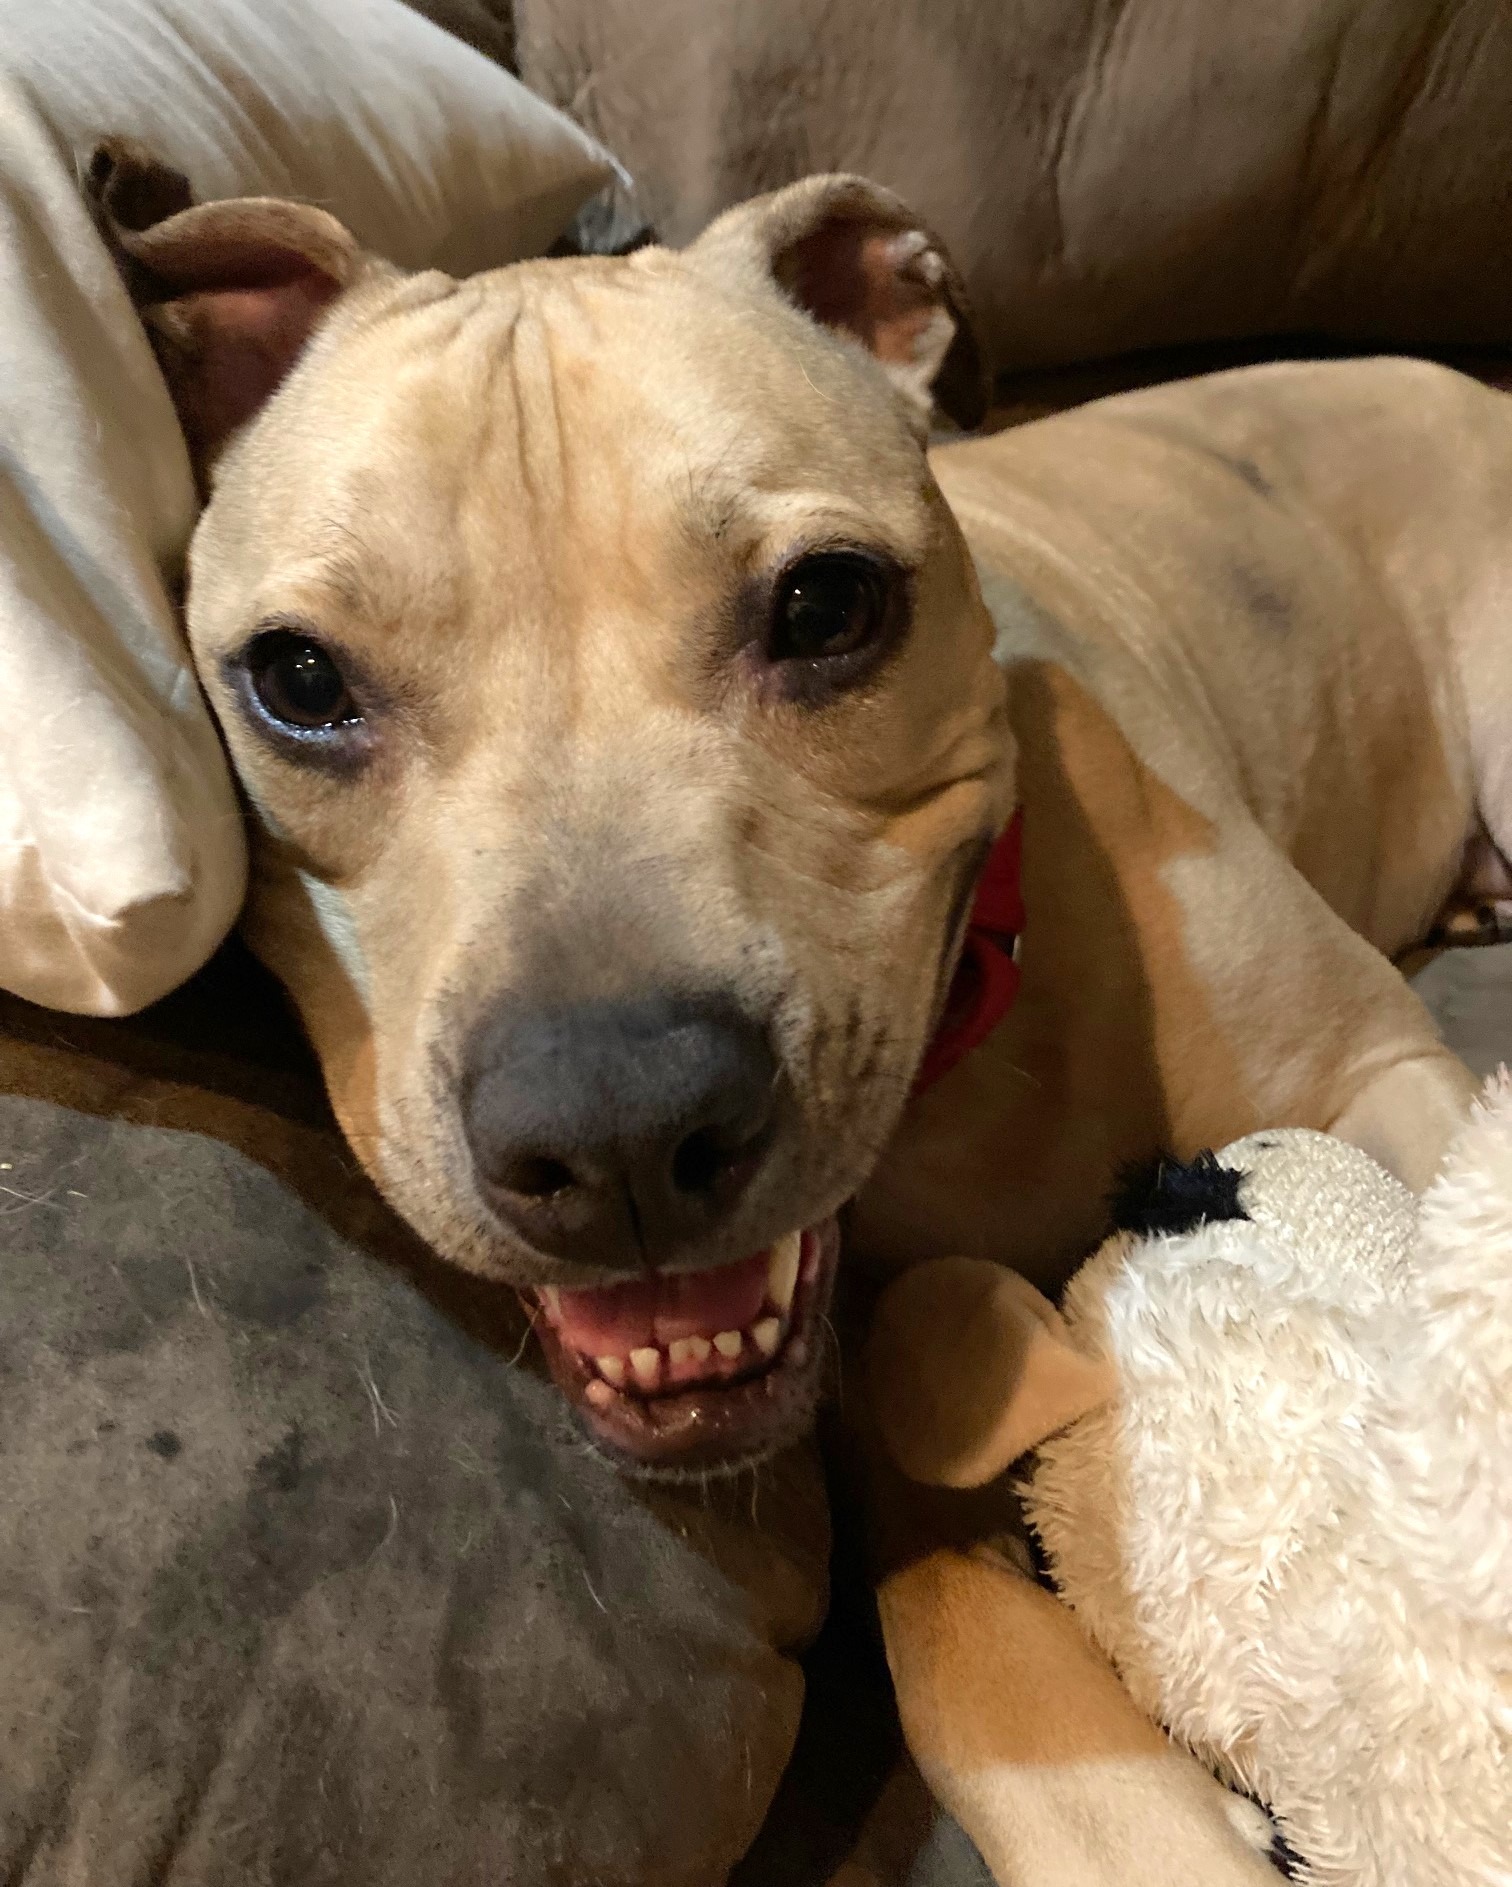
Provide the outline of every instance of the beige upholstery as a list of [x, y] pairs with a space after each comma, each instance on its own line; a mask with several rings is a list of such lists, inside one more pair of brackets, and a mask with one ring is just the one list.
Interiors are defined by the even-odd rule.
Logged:
[[[1512, 9], [1499, 0], [1430, 7], [1417, 0], [1120, 0], [1100, 6], [1057, 0], [651, 0], [514, 0], [520, 75], [601, 135], [634, 176], [644, 210], [669, 240], [684, 241], [727, 204], [813, 170], [858, 170], [895, 189], [939, 229], [964, 272], [998, 363], [1020, 369], [1193, 340], [1306, 330], [1373, 344], [1512, 341], [1512, 272], [1505, 268], [1512, 161]], [[471, 8], [505, 16], [507, 0], [468, 0]]]

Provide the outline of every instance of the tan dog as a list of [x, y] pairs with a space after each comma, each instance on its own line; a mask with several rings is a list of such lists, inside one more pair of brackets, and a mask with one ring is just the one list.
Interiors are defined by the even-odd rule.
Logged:
[[[686, 252], [523, 265], [463, 283], [388, 269], [319, 210], [266, 202], [197, 208], [108, 169], [101, 184], [210, 493], [192, 556], [188, 630], [258, 830], [250, 935], [301, 1006], [346, 1133], [376, 1181], [442, 1254], [537, 1296], [552, 1365], [595, 1439], [624, 1461], [676, 1470], [759, 1458], [808, 1418], [839, 1207], [858, 1196], [853, 1243], [889, 1267], [954, 1249], [994, 1256], [1053, 1286], [1100, 1230], [1102, 1196], [1117, 1163], [1167, 1144], [1182, 1152], [1278, 1120], [1351, 1133], [1414, 1180], [1427, 1175], [1472, 1086], [1387, 958], [1423, 934], [1453, 889], [1477, 826], [1512, 844], [1501, 618], [1512, 582], [1499, 503], [1512, 473], [1512, 415], [1504, 399], [1433, 368], [1391, 363], [1257, 372], [1139, 397], [925, 458], [931, 388], [970, 385], [948, 265], [898, 202], [856, 179], [816, 179], [730, 213]], [[883, 1605], [909, 1731], [924, 1768], [971, 1828], [1020, 1831], [988, 1853], [1005, 1880], [1265, 1879], [1205, 1776], [1165, 1748], [1048, 1597], [972, 1555], [926, 1554], [888, 1585]], [[977, 872], [1016, 800], [1026, 809], [1022, 999], [991, 1040], [906, 1114], [911, 1084], [945, 996]], [[972, 1749], [940, 1683], [1014, 1685], [1027, 1701], [1010, 1747]], [[1014, 1652], [990, 1674], [978, 1661], [973, 1606], [1005, 1615]]]

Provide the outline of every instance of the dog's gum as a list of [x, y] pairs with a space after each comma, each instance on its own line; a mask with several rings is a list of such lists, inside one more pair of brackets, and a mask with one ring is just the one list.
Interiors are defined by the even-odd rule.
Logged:
[[[573, 1348], [549, 1317], [541, 1320], [538, 1331], [556, 1384], [577, 1406], [591, 1439], [625, 1470], [649, 1475], [724, 1472], [763, 1458], [797, 1438], [807, 1424], [818, 1393], [821, 1349], [805, 1336], [806, 1323], [823, 1314], [838, 1252], [838, 1227], [833, 1219], [802, 1233], [800, 1280], [791, 1317], [775, 1317], [769, 1305], [742, 1330], [719, 1333], [741, 1338], [737, 1355], [729, 1359], [713, 1349], [703, 1365], [672, 1366], [665, 1350], [658, 1350], [660, 1380], [657, 1390], [641, 1391], [626, 1357], [608, 1357], [622, 1372], [622, 1387], [611, 1386], [603, 1372], [603, 1356]], [[766, 1354], [774, 1323], [779, 1334], [775, 1354]]]
[[[651, 1396], [703, 1386], [714, 1388], [739, 1377], [752, 1363], [769, 1364], [777, 1357], [789, 1332], [793, 1305], [799, 1283], [811, 1284], [819, 1269], [819, 1241], [801, 1231], [785, 1236], [772, 1247], [768, 1259], [766, 1296], [762, 1315], [743, 1328], [729, 1328], [716, 1333], [680, 1335], [667, 1342], [636, 1345], [623, 1354], [611, 1351], [582, 1357], [596, 1373], [594, 1380], [617, 1392], [636, 1391]], [[558, 1310], [559, 1294], [549, 1286], [539, 1293], [550, 1313]], [[608, 1407], [605, 1397], [596, 1392], [590, 1399], [595, 1409]]]

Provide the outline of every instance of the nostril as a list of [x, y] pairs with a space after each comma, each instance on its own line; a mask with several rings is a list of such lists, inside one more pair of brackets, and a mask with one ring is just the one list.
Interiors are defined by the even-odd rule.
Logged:
[[699, 1129], [681, 1142], [673, 1156], [672, 1173], [674, 1185], [683, 1193], [702, 1193], [710, 1190], [724, 1168], [728, 1157], [719, 1144], [718, 1139], [712, 1129]]
[[521, 1155], [508, 1160], [494, 1171], [495, 1182], [502, 1189], [523, 1198], [545, 1200], [568, 1190], [576, 1184], [576, 1176], [564, 1162], [547, 1156]]
[[688, 1135], [677, 1147], [672, 1159], [672, 1179], [678, 1191], [690, 1195], [710, 1193], [734, 1169], [753, 1155], [762, 1136], [762, 1129], [737, 1135], [712, 1127], [704, 1127]]

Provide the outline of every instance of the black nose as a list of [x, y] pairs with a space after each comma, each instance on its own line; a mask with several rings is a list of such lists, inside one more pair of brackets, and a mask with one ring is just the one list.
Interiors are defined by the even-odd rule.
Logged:
[[495, 1207], [535, 1248], [550, 1255], [627, 1270], [665, 1262], [715, 1232], [755, 1170], [770, 1140], [776, 1105], [777, 1067], [763, 1032], [726, 1001], [656, 994], [632, 1000], [587, 1002], [543, 1008], [510, 1003], [490, 1017], [472, 1038], [461, 1096], [465, 1126], [477, 1171]]

